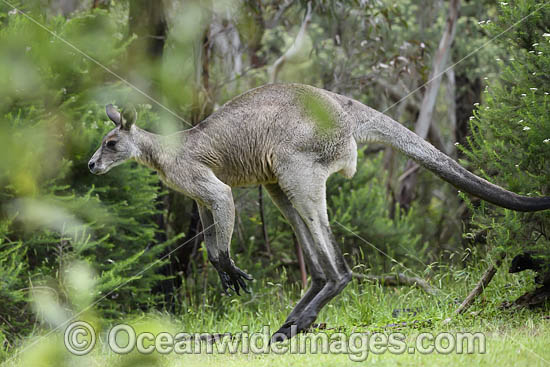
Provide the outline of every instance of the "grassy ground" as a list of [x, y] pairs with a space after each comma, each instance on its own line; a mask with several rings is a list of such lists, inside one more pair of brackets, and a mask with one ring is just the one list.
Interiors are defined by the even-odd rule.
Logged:
[[[532, 281], [533, 274], [511, 275], [501, 270], [484, 293], [467, 313], [446, 324], [441, 321], [448, 317], [479, 278], [484, 268], [480, 266], [457, 272], [445, 271], [432, 278], [431, 283], [441, 288], [441, 294], [432, 296], [412, 287], [387, 288], [376, 285], [354, 281], [337, 299], [324, 308], [317, 321], [326, 324], [326, 328], [312, 332], [318, 336], [325, 332], [327, 338], [337, 340], [353, 332], [364, 332], [367, 339], [356, 339], [356, 354], [314, 353], [309, 348], [307, 353], [261, 354], [241, 353], [206, 353], [206, 342], [202, 342], [202, 354], [177, 354], [173, 352], [163, 355], [156, 352], [146, 355], [135, 352], [122, 355], [114, 353], [107, 344], [107, 333], [112, 325], [124, 322], [132, 326], [136, 333], [149, 332], [155, 335], [165, 331], [174, 335], [180, 332], [239, 333], [246, 324], [250, 333], [262, 331], [262, 326], [269, 326], [272, 332], [280, 325], [298, 297], [296, 287], [263, 281], [254, 283], [252, 296], [226, 298], [214, 305], [205, 304], [201, 307], [195, 307], [180, 315], [154, 313], [132, 316], [127, 319], [109, 323], [101, 321], [93, 312], [86, 312], [78, 318], [90, 322], [98, 333], [98, 340], [93, 350], [85, 356], [74, 356], [69, 353], [63, 343], [63, 328], [43, 338], [39, 337], [49, 331], [44, 330], [29, 338], [18, 348], [4, 355], [4, 366], [185, 366], [203, 365], [244, 366], [308, 366], [313, 364], [323, 366], [357, 365], [353, 358], [381, 365], [416, 365], [429, 366], [474, 364], [479, 365], [550, 366], [550, 307], [536, 310], [500, 310], [499, 305], [506, 300], [513, 300], [527, 290]], [[416, 348], [414, 353], [407, 348], [414, 346], [419, 334], [427, 332], [434, 335], [447, 331], [452, 336], [464, 331], [484, 333], [486, 353], [479, 353], [479, 348], [472, 354], [455, 352], [421, 354]], [[379, 354], [365, 352], [370, 345], [366, 342], [376, 333], [397, 333], [402, 333], [406, 346], [404, 353], [396, 354], [389, 351]], [[294, 343], [305, 340], [308, 335], [300, 335]], [[280, 348], [290, 347], [289, 342], [279, 344]], [[423, 344], [429, 347], [436, 342], [428, 341]], [[126, 343], [119, 338], [121, 346]], [[181, 344], [188, 346], [194, 342]]]

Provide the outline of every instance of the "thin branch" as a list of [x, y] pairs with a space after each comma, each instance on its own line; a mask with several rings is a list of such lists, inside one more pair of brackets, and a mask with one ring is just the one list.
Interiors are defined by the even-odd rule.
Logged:
[[417, 171], [420, 167], [418, 164], [414, 163], [411, 167], [404, 172], [398, 179], [398, 182], [400, 182], [404, 180], [410, 175]]
[[[468, 295], [457, 309], [453, 312], [453, 316], [455, 316], [464, 313], [473, 303], [477, 297], [481, 294], [491, 281], [496, 273], [498, 268], [502, 262], [506, 254], [503, 254], [495, 263], [491, 265], [483, 275], [476, 286], [474, 288]], [[452, 317], [449, 317], [442, 322], [445, 324], [449, 323], [452, 319]]]
[[303, 252], [297, 240], [295, 235], [293, 235], [293, 240], [295, 248], [297, 255], [298, 263], [300, 270], [302, 286], [303, 289], [306, 289], [307, 285], [307, 275], [303, 254]]
[[282, 4], [276, 13], [273, 17], [271, 21], [270, 20], [266, 26], [266, 27], [270, 29], [276, 27], [279, 22], [283, 14], [293, 5], [294, 1], [295, 0], [288, 0], [283, 4]]
[[272, 252], [271, 250], [269, 238], [267, 230], [267, 224], [265, 218], [263, 199], [263, 186], [259, 184], [258, 189], [258, 201], [259, 205], [260, 217], [262, 224], [262, 232], [266, 249], [267, 254], [270, 259], [272, 258]]

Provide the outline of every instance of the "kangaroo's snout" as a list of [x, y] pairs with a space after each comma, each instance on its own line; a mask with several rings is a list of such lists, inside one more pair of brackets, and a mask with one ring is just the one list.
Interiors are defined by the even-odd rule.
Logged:
[[88, 167], [91, 173], [94, 174], [98, 174], [97, 166], [96, 162], [92, 157], [88, 163]]
[[97, 159], [94, 158], [96, 157], [92, 157], [88, 163], [88, 167], [91, 173], [95, 175], [99, 175], [103, 174], [105, 170], [103, 168], [102, 170], [101, 164], [98, 164]]

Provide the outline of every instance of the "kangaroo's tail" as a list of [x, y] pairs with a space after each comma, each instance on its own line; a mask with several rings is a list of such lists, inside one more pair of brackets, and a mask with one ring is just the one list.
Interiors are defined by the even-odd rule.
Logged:
[[353, 135], [357, 142], [378, 142], [389, 145], [402, 152], [424, 167], [430, 170], [459, 189], [502, 207], [518, 211], [538, 211], [550, 208], [550, 197], [527, 197], [506, 190], [475, 175], [464, 168], [451, 158], [437, 149], [431, 144], [388, 116], [366, 106], [354, 101], [353, 106], [349, 111], [355, 118], [357, 124]]

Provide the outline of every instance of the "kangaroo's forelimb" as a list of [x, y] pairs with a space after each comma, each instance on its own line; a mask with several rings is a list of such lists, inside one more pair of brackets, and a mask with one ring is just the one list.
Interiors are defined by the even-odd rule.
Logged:
[[248, 293], [249, 291], [244, 280], [252, 280], [251, 276], [247, 274], [236, 266], [230, 256], [229, 250], [234, 224], [235, 211], [231, 188], [215, 177], [210, 171], [206, 170], [204, 174], [197, 179], [200, 181], [201, 192], [196, 194], [200, 218], [205, 229], [204, 238], [207, 250], [209, 260], [218, 271], [224, 292], [229, 295], [228, 288], [230, 288], [239, 295], [241, 289]]

